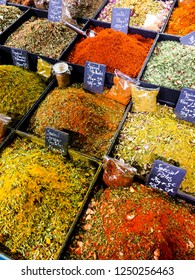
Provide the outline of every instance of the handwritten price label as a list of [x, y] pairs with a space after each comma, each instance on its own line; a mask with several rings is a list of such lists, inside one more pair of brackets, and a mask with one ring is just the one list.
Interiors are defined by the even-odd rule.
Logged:
[[28, 54], [27, 51], [20, 49], [18, 49], [14, 48], [16, 49], [11, 49], [11, 52], [13, 63], [15, 66], [19, 66], [25, 68], [29, 68]]
[[106, 66], [104, 64], [100, 64], [87, 61], [85, 65], [84, 78], [84, 88], [92, 92], [96, 93], [100, 93], [103, 91], [105, 79]]
[[46, 127], [45, 136], [45, 143], [46, 147], [47, 147], [52, 150], [53, 149], [59, 150], [62, 153], [66, 155], [68, 151], [69, 134], [52, 128]]
[[180, 38], [180, 42], [185, 45], [194, 46], [195, 46], [195, 31], [192, 32]]
[[113, 8], [112, 10], [112, 14], [111, 27], [112, 29], [123, 32], [126, 34], [128, 34], [128, 30], [130, 17], [131, 10], [128, 8]]
[[60, 22], [62, 17], [62, 0], [50, 0], [49, 3], [48, 16], [48, 20], [55, 22]]

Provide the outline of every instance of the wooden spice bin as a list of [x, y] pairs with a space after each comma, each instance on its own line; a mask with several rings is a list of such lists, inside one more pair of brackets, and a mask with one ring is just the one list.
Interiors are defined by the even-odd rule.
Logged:
[[[10, 182], [7, 181], [7, 185], [1, 184], [7, 194], [5, 198], [1, 197], [1, 213], [6, 209], [4, 200], [9, 199], [9, 208], [13, 215], [11, 216], [3, 215], [1, 221], [1, 235], [0, 252], [13, 259], [35, 259], [40, 260], [53, 259], [57, 259], [79, 218], [89, 196], [98, 181], [102, 168], [102, 163], [94, 158], [82, 154], [73, 150], [69, 149], [66, 157], [56, 152], [52, 152], [44, 148], [45, 144], [43, 140], [30, 136], [17, 130], [4, 144], [1, 148], [1, 158], [4, 153], [8, 153], [4, 159], [9, 161], [9, 157], [16, 153], [19, 160], [14, 167], [10, 161], [9, 171], [14, 173], [17, 178], [13, 183], [16, 187], [8, 189]], [[27, 164], [22, 167], [21, 162], [26, 159], [32, 163]], [[22, 178], [22, 176], [26, 176], [26, 181], [22, 183], [17, 184]], [[9, 150], [15, 145], [16, 150], [9, 154]], [[19, 152], [22, 148], [26, 149], [25, 155]], [[15, 202], [13, 201], [20, 191], [21, 193]], [[14, 236], [16, 235], [20, 235], [18, 242]], [[14, 197], [11, 198], [11, 192], [15, 192]], [[7, 228], [7, 234], [3, 233], [5, 228]], [[34, 157], [29, 155], [35, 151]], [[69, 172], [64, 177], [65, 171]], [[60, 169], [63, 173], [60, 176]], [[31, 180], [34, 176], [33, 182]], [[26, 233], [24, 229], [25, 224]]]

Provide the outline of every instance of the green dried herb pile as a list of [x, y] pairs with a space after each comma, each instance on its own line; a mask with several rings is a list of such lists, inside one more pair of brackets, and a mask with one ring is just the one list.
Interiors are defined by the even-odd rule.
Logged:
[[162, 41], [157, 44], [154, 50], [150, 59], [146, 67], [146, 69], [141, 79], [150, 83], [170, 88], [179, 90], [184, 87], [191, 88], [195, 88], [195, 74], [194, 76], [195, 68], [195, 47], [193, 46], [183, 45], [179, 42], [173, 41]]
[[17, 7], [2, 5], [0, 5], [0, 33], [2, 32], [15, 21], [23, 14], [23, 11], [22, 11]]
[[39, 97], [46, 87], [46, 83], [42, 81], [42, 79], [36, 73], [26, 69], [24, 69], [18, 66], [10, 65], [0, 65], [0, 82], [1, 86], [0, 95], [0, 113], [6, 114], [11, 117], [15, 118], [20, 117], [26, 113], [27, 111], [34, 103]]
[[32, 16], [29, 20], [25, 22], [14, 32], [9, 36], [5, 43], [6, 46], [24, 49], [31, 53], [35, 53], [53, 58], [58, 58], [63, 50], [64, 50], [73, 39], [76, 34], [71, 30], [64, 25], [58, 22], [52, 22], [45, 18], [39, 18]]
[[71, 140], [70, 141], [70, 147], [92, 156], [99, 157], [103, 156], [107, 151], [122, 118], [125, 108], [125, 106], [113, 100], [105, 98], [102, 94], [92, 94], [86, 91], [78, 84], [74, 84], [70, 87], [65, 89], [56, 88], [50, 92], [46, 99], [42, 102], [32, 118], [29, 128], [34, 133], [40, 137], [44, 137], [46, 125], [60, 130], [64, 130], [70, 133]]
[[100, 260], [178, 260], [195, 260], [195, 216], [193, 207], [185, 205], [180, 202], [177, 202], [164, 193], [146, 186], [135, 183], [128, 187], [107, 188], [96, 193], [94, 197], [89, 204], [85, 214], [77, 228], [76, 232], [72, 239], [64, 257], [66, 259], [89, 260], [97, 259]]
[[6, 248], [8, 254], [19, 259], [35, 259], [39, 260], [52, 259], [56, 259], [63, 243], [66, 235], [82, 203], [90, 184], [94, 178], [95, 168], [87, 162], [82, 161], [78, 158], [76, 161], [70, 160], [66, 160], [63, 156], [53, 152], [47, 151], [45, 148], [34, 143], [16, 138], [13, 144], [5, 149], [2, 153], [0, 159], [1, 170], [0, 173], [0, 247]]
[[123, 159], [127, 163], [136, 167], [140, 176], [146, 177], [149, 173], [152, 167], [154, 160], [159, 159], [183, 168], [187, 171], [185, 178], [180, 187], [180, 189], [186, 192], [195, 194], [195, 137], [195, 133], [194, 124], [176, 119], [175, 115], [172, 108], [166, 106], [158, 105], [156, 113], [129, 113], [128, 117], [126, 120], [119, 136], [118, 142], [114, 149], [113, 153], [114, 157]]

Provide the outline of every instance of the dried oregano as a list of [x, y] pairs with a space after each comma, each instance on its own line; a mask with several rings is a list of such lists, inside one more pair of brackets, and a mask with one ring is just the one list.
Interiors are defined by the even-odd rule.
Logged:
[[34, 259], [41, 260], [56, 259], [72, 223], [82, 204], [84, 198], [94, 177], [96, 170], [90, 163], [80, 160], [79, 158], [75, 161], [66, 159], [61, 155], [47, 150], [43, 147], [23, 139], [17, 138], [14, 142], [2, 152], [0, 159], [0, 164], [1, 168], [0, 173], [0, 250], [15, 258], [24, 259]]
[[0, 33], [2, 32], [8, 27], [15, 21], [23, 14], [23, 11], [22, 11], [17, 7], [12, 6], [0, 5]]
[[194, 186], [195, 178], [195, 137], [194, 124], [176, 119], [175, 115], [172, 108], [166, 106], [158, 105], [156, 113], [129, 113], [128, 117], [120, 134], [118, 143], [113, 152], [114, 157], [121, 159], [137, 168], [138, 174], [142, 177], [146, 178], [150, 171], [153, 164], [154, 160], [159, 159], [183, 168], [187, 171], [185, 179], [182, 183], [180, 189], [186, 192], [195, 194], [195, 184]]

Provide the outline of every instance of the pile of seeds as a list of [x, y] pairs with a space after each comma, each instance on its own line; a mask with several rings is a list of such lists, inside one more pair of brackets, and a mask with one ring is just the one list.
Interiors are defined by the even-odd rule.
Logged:
[[17, 7], [12, 6], [0, 5], [0, 33], [2, 32], [8, 27], [15, 21], [23, 14], [23, 11], [22, 11]]
[[95, 175], [96, 168], [89, 163], [78, 158], [76, 161], [72, 160], [68, 160], [61, 155], [53, 152], [48, 151], [42, 146], [40, 146], [27, 140], [22, 140], [18, 137], [11, 146], [7, 147], [2, 153], [0, 159], [0, 164], [1, 168], [0, 173], [0, 250], [15, 258], [22, 259], [37, 260], [56, 259], [64, 241], [65, 237], [77, 214], [82, 204], [84, 198]]

